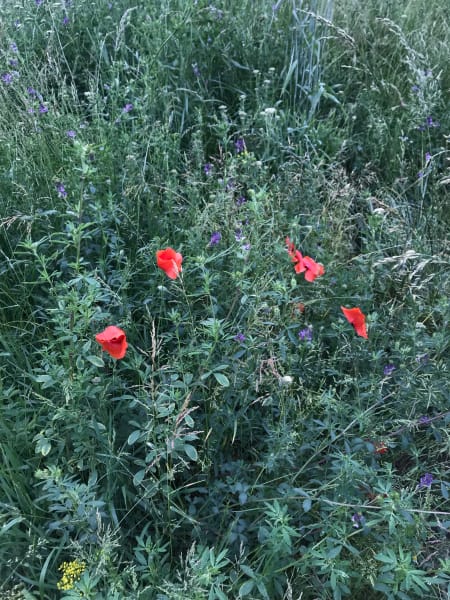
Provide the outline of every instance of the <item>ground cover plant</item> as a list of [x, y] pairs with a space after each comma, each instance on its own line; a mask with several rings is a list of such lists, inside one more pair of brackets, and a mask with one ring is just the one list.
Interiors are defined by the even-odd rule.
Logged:
[[0, 21], [0, 597], [5, 599], [180, 600], [220, 599], [447, 599], [450, 593], [449, 284], [449, 18], [443, 2], [295, 0], [229, 2], [225, 0], [3, 1]]

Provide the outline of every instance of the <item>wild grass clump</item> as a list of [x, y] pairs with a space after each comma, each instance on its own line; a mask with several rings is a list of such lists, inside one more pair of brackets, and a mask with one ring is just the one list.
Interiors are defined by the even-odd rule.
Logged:
[[0, 184], [0, 394], [0, 590], [4, 598], [203, 600], [301, 598], [442, 599], [449, 593], [448, 279], [448, 17], [437, 1], [406, 6], [379, 2], [281, 0], [275, 3], [183, 1], [53, 3], [43, 0], [20, 5], [5, 3], [0, 23]]

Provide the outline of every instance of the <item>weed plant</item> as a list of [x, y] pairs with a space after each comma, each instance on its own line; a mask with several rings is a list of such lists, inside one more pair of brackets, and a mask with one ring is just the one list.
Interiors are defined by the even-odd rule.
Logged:
[[[450, 592], [450, 480], [448, 203], [449, 165], [449, 20], [441, 2], [282, 0], [275, 2], [186, 0], [4, 1], [0, 20], [0, 593], [4, 599], [179, 600], [273, 599], [445, 599]], [[128, 344], [124, 358], [114, 359], [95, 340], [111, 324], [124, 331]], [[157, 266], [156, 253], [170, 246], [183, 256], [173, 277]], [[368, 339], [345, 319], [341, 307], [359, 307], [366, 317]]]

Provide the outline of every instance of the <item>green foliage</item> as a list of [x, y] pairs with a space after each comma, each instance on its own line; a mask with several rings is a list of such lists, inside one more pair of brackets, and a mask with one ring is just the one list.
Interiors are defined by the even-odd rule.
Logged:
[[[192, 600], [315, 598], [443, 598], [450, 589], [448, 545], [449, 454], [448, 367], [449, 282], [447, 265], [448, 197], [448, 17], [438, 1], [413, 3], [281, 0], [275, 3], [190, 0], [53, 3], [46, 0], [2, 7], [0, 62], [0, 532], [0, 589], [2, 598]], [[124, 360], [113, 360], [95, 341], [96, 334], [113, 324], [125, 330], [129, 346]], [[288, 236], [302, 253], [325, 266], [325, 274], [311, 283], [295, 271], [285, 246]], [[172, 281], [156, 266], [155, 251], [170, 246], [183, 255], [182, 274]], [[367, 317], [369, 339], [358, 338], [339, 307], [359, 307]]]

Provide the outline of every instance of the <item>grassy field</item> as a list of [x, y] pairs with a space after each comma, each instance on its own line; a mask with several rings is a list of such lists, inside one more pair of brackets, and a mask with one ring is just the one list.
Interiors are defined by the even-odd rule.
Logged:
[[222, 600], [244, 598], [251, 600], [379, 600], [448, 599], [450, 592], [449, 230], [450, 226], [450, 19], [442, 0], [240, 0], [65, 0], [2, 0], [0, 28], [0, 600]]

